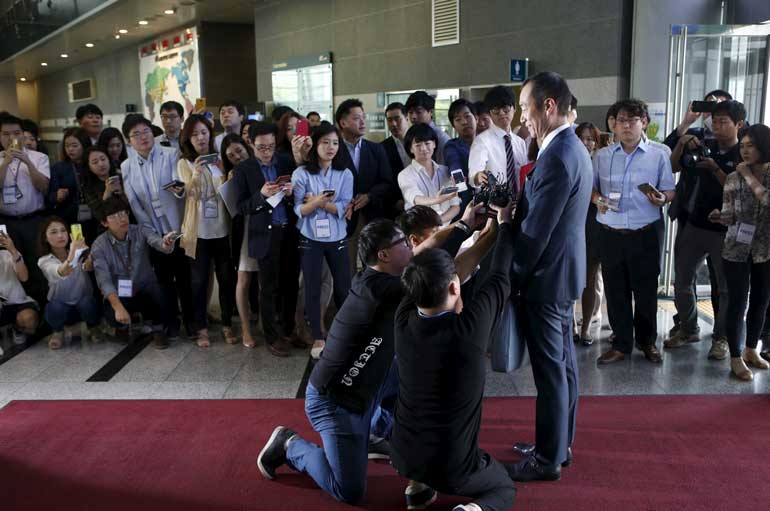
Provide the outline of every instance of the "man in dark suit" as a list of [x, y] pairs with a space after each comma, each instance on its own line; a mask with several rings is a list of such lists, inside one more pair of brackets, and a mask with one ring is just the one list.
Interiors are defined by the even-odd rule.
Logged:
[[409, 123], [407, 117], [406, 107], [400, 102], [395, 102], [388, 105], [385, 112], [387, 125], [391, 136], [385, 139], [381, 144], [385, 150], [392, 173], [393, 181], [394, 185], [392, 189], [393, 197], [393, 205], [389, 210], [395, 216], [399, 215], [403, 210], [403, 197], [400, 188], [397, 183], [398, 174], [411, 163], [411, 158], [408, 154], [404, 146], [404, 137], [409, 127]]
[[517, 444], [514, 448], [528, 457], [511, 468], [511, 477], [518, 481], [559, 479], [562, 466], [567, 466], [571, 461], [571, 445], [574, 437], [578, 387], [576, 362], [571, 330], [573, 304], [585, 287], [586, 264], [585, 257], [585, 220], [591, 195], [593, 178], [591, 161], [586, 150], [570, 127], [567, 117], [572, 95], [564, 79], [556, 73], [543, 72], [525, 81], [520, 96], [522, 119], [541, 147], [535, 168], [528, 175], [514, 221], [516, 227], [511, 278], [522, 300], [521, 317], [538, 394], [536, 408], [536, 445]]
[[[299, 258], [298, 250], [299, 234], [296, 226], [297, 218], [290, 203], [292, 195], [290, 177], [294, 169], [289, 154], [275, 153], [276, 125], [259, 122], [249, 128], [249, 134], [256, 156], [238, 164], [234, 170], [233, 180], [239, 192], [238, 199], [239, 213], [244, 216], [248, 230], [248, 245], [246, 254], [259, 261], [260, 298], [261, 320], [268, 350], [274, 355], [284, 357], [289, 356], [289, 343], [299, 348], [306, 348], [305, 342], [296, 337], [289, 337], [294, 329], [294, 317], [298, 292]], [[267, 200], [282, 191], [286, 197], [273, 207]], [[281, 322], [276, 321], [276, 304], [280, 301]], [[233, 233], [234, 237], [242, 237], [242, 231]], [[286, 182], [278, 181], [281, 176], [288, 176], [283, 178]]]
[[335, 118], [342, 135], [339, 151], [340, 156], [345, 163], [345, 168], [350, 169], [354, 176], [354, 196], [345, 213], [348, 219], [348, 229], [351, 264], [354, 269], [358, 261], [356, 256], [358, 240], [357, 234], [369, 220], [386, 216], [387, 204], [392, 201], [393, 177], [385, 151], [381, 145], [363, 138], [366, 131], [366, 120], [362, 103], [357, 99], [347, 99], [340, 104], [335, 114]]

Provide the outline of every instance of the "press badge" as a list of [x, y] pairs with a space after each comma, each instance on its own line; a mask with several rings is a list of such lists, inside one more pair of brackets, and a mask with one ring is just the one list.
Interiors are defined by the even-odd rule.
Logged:
[[6, 204], [15, 204], [19, 198], [17, 195], [17, 186], [13, 186], [9, 187], [3, 187], [3, 202]]
[[750, 245], [752, 243], [754, 235], [755, 235], [756, 227], [757, 226], [745, 223], [739, 223], [737, 232], [736, 241], [737, 243]]
[[209, 219], [217, 218], [218, 214], [218, 205], [216, 199], [211, 199], [213, 200], [208, 200], [204, 202], [204, 218]]
[[315, 226], [316, 236], [319, 238], [327, 238], [331, 237], [331, 233], [330, 220], [328, 219], [315, 219]]
[[92, 219], [92, 215], [91, 210], [88, 205], [84, 204], [80, 204], [78, 208], [78, 217], [77, 215], [78, 222], [82, 222], [87, 221]]
[[160, 199], [156, 198], [151, 201], [152, 207], [155, 214], [158, 218], [162, 217], [164, 215], [163, 206]]
[[118, 279], [118, 297], [124, 297], [129, 298], [133, 296], [132, 289], [132, 281], [129, 279]]

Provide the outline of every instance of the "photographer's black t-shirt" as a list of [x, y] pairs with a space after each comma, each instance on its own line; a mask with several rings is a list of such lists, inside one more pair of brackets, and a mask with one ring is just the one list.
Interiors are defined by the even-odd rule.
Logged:
[[[719, 181], [715, 173], [710, 170], [697, 168], [688, 168], [683, 170], [687, 189], [693, 194], [686, 199], [687, 221], [695, 227], [713, 231], [725, 232], [727, 228], [719, 224], [713, 223], [708, 218], [709, 213], [715, 209], [721, 210], [723, 198], [723, 186]], [[711, 157], [727, 175], [733, 172], [741, 160], [738, 143], [727, 151], [720, 151], [717, 141], [713, 139], [707, 139], [703, 142], [711, 151]]]

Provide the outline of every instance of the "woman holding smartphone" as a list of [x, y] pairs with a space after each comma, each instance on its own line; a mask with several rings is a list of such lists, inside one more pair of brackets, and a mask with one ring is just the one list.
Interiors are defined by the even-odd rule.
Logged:
[[84, 231], [89, 234], [88, 239], [92, 240], [95, 236], [95, 223], [82, 195], [82, 180], [85, 168], [85, 152], [91, 145], [90, 138], [82, 128], [68, 128], [64, 131], [60, 161], [51, 167], [51, 176], [48, 193], [48, 201], [51, 207], [52, 213], [64, 219], [68, 224], [79, 223], [83, 224]]
[[[83, 193], [84, 199], [91, 211], [93, 216], [97, 220], [96, 235], [101, 234], [106, 228], [101, 225], [101, 220], [105, 218], [104, 209], [105, 202], [111, 197], [115, 197], [125, 203], [128, 212], [130, 210], [129, 203], [123, 192], [123, 186], [121, 177], [112, 163], [107, 149], [98, 145], [89, 147], [86, 151], [84, 158], [87, 168], [83, 176]], [[135, 219], [131, 218], [131, 223], [136, 223]]]
[[312, 136], [312, 144], [307, 163], [293, 171], [292, 180], [295, 212], [299, 218], [301, 267], [304, 276], [305, 292], [305, 311], [309, 321], [314, 341], [310, 356], [318, 359], [325, 345], [321, 327], [322, 318], [320, 313], [321, 273], [322, 261], [327, 260], [334, 282], [334, 299], [338, 310], [342, 305], [350, 288], [351, 278], [346, 235], [347, 223], [345, 211], [353, 196], [353, 176], [350, 170], [343, 168], [339, 154], [340, 135], [337, 128], [330, 124], [317, 127]]
[[460, 200], [457, 187], [446, 166], [440, 165], [433, 160], [433, 154], [438, 143], [438, 139], [434, 131], [429, 125], [420, 123], [410, 127], [405, 136], [404, 145], [407, 152], [413, 159], [410, 165], [405, 168], [399, 173], [397, 178], [405, 203], [404, 208], [409, 209], [415, 205], [422, 205], [429, 206], [438, 212], [442, 220], [442, 224], [447, 225], [456, 216], [460, 213]]
[[178, 163], [178, 174], [184, 185], [186, 200], [180, 245], [191, 260], [192, 289], [194, 304], [194, 318], [197, 335], [197, 346], [205, 348], [210, 346], [207, 312], [209, 280], [213, 264], [219, 286], [219, 299], [224, 340], [229, 344], [235, 344], [237, 339], [232, 329], [231, 321], [234, 295], [233, 276], [229, 238], [230, 230], [230, 216], [217, 189], [227, 179], [221, 167], [222, 163], [215, 151], [210, 120], [199, 114], [192, 114], [186, 119], [180, 135], [180, 147], [182, 155]]
[[[732, 375], [744, 381], [751, 381], [754, 375], [748, 366], [760, 369], [770, 369], [770, 364], [759, 355], [757, 348], [770, 298], [770, 128], [756, 123], [747, 129], [740, 142], [740, 151], [743, 162], [737, 166], [737, 171], [729, 174], [724, 186], [722, 211], [714, 210], [709, 216], [711, 221], [728, 225], [722, 252], [728, 289], [726, 332], [730, 350]], [[741, 352], [741, 340], [745, 331], [745, 347]]]

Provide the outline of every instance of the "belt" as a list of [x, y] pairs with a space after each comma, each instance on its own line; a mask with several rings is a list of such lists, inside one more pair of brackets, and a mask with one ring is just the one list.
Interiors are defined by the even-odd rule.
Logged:
[[34, 212], [25, 214], [17, 215], [10, 215], [0, 214], [0, 219], [17, 220], [22, 220], [27, 219], [38, 216], [44, 214], [44, 210], [41, 209]]
[[604, 224], [599, 223], [604, 229], [617, 234], [625, 235], [637, 233], [642, 232], [649, 230], [654, 226], [654, 222], [637, 229], [620, 229], [612, 228]]

